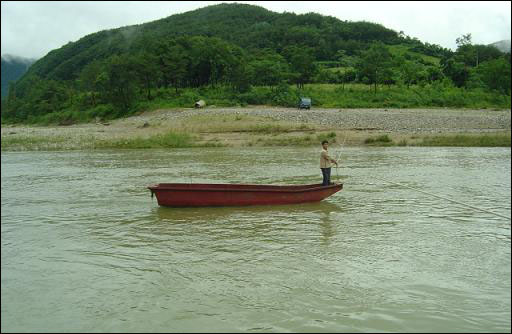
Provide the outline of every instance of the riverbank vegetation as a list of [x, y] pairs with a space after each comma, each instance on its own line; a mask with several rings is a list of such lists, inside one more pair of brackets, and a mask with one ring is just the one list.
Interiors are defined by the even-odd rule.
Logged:
[[217, 147], [222, 145], [215, 142], [196, 142], [197, 137], [187, 133], [175, 132], [168, 132], [147, 137], [137, 136], [125, 136], [118, 138], [101, 138], [101, 136], [89, 135], [74, 135], [70, 134], [64, 135], [58, 135], [36, 136], [29, 135], [3, 138], [1, 144], [2, 150], [9, 151], [49, 151], [72, 150], [122, 149], [186, 148], [199, 147]]
[[143, 129], [134, 130], [119, 128], [107, 133], [100, 128], [104, 125], [90, 126], [83, 128], [55, 127], [9, 127], [2, 132], [1, 151], [35, 151], [118, 149], [155, 149], [213, 147], [271, 147], [276, 146], [317, 147], [324, 138], [331, 143], [332, 147], [347, 146], [373, 147], [392, 146], [421, 146], [494, 147], [511, 147], [511, 131], [487, 133], [443, 133], [434, 135], [425, 133], [375, 133], [366, 131], [326, 130], [310, 124], [297, 126], [283, 121], [266, 122], [262, 120], [251, 119], [250, 122], [261, 122], [258, 126], [240, 121], [239, 127], [235, 127], [230, 121], [228, 127], [223, 127], [220, 123], [216, 125], [215, 131], [205, 131], [199, 118], [189, 122], [190, 126], [184, 132], [180, 125], [173, 128], [160, 128], [156, 125]]
[[202, 99], [209, 102], [210, 107], [222, 107], [256, 105], [279, 106], [294, 107], [300, 96], [312, 96], [313, 107], [330, 108], [460, 108], [483, 109], [509, 109], [511, 101], [509, 96], [494, 92], [490, 92], [483, 89], [467, 89], [455, 87], [446, 82], [422, 86], [414, 85], [407, 89], [398, 85], [386, 86], [375, 93], [371, 92], [364, 84], [346, 84], [344, 88], [335, 84], [306, 84], [301, 90], [292, 85], [281, 85], [275, 88], [262, 86], [252, 88], [250, 92], [239, 94], [234, 93], [227, 87], [184, 88], [178, 94], [172, 89], [159, 88], [154, 91], [154, 98], [150, 101], [140, 101], [135, 103], [130, 111], [125, 113], [118, 112], [112, 104], [102, 104], [89, 109], [69, 109], [34, 115], [29, 115], [23, 120], [4, 115], [2, 124], [13, 124], [18, 123], [48, 125], [68, 125], [101, 120], [105, 121], [137, 114], [145, 111], [172, 108], [184, 108], [191, 107], [195, 101]]
[[457, 51], [451, 51], [369, 22], [348, 22], [312, 13], [301, 15], [289, 13], [277, 14], [259, 7], [240, 4], [224, 4], [208, 7], [145, 24], [98, 32], [69, 43], [37, 61], [19, 81], [11, 85], [7, 99], [2, 102], [1, 123], [57, 124], [66, 125], [97, 120], [105, 121], [159, 108], [190, 107], [198, 100], [205, 100], [208, 105], [225, 106], [265, 105], [295, 107], [300, 96], [312, 97], [313, 107], [360, 108], [415, 108], [420, 107], [489, 108], [510, 109], [511, 64], [510, 53], [503, 53], [493, 46], [473, 45], [470, 33], [457, 39]]
[[451, 146], [458, 147], [511, 147], [511, 132], [499, 133], [484, 134], [480, 133], [476, 134], [454, 134], [432, 135], [418, 135], [404, 136], [398, 135], [394, 140], [392, 135], [381, 135], [374, 137], [369, 137], [364, 140], [364, 144], [368, 146], [411, 146], [434, 147], [447, 147]]

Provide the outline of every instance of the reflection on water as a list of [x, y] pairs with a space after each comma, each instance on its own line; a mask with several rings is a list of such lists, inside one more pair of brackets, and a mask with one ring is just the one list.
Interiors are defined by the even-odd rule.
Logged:
[[405, 331], [510, 332], [510, 221], [391, 184], [382, 184], [377, 178], [391, 180], [506, 215], [510, 213], [510, 149], [408, 148], [349, 148], [342, 153], [343, 168], [332, 175], [344, 183], [344, 189], [322, 202], [296, 205], [205, 208], [160, 208], [145, 187], [151, 183], [170, 182], [281, 184], [307, 184], [321, 181], [316, 149], [216, 149], [174, 150], [2, 153], [2, 307], [2, 331], [121, 331], [230, 332], [236, 331], [279, 332]]
[[319, 215], [323, 214], [328, 216], [332, 212], [343, 212], [342, 205], [332, 203], [327, 201], [323, 201], [318, 203], [311, 203], [288, 205], [264, 206], [228, 207], [215, 207], [181, 208], [157, 207], [157, 215], [163, 221], [168, 222], [181, 221], [212, 220], [225, 219], [234, 216], [244, 215], [249, 216], [254, 216], [269, 217], [308, 214], [313, 213]]

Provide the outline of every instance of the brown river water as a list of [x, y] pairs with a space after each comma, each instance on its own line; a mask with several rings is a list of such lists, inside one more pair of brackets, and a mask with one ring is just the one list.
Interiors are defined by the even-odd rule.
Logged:
[[[342, 168], [332, 171], [333, 180], [344, 182], [344, 189], [320, 203], [280, 206], [204, 208], [159, 208], [146, 186], [162, 182], [301, 184], [321, 182], [317, 148], [226, 148], [155, 150], [42, 152], [1, 152], [1, 332], [431, 332], [511, 332], [511, 240], [510, 219], [511, 199], [511, 148], [349, 148], [341, 151]], [[400, 184], [458, 201], [482, 210], [477, 210], [405, 187]], [[385, 183], [382, 178], [399, 184]]]

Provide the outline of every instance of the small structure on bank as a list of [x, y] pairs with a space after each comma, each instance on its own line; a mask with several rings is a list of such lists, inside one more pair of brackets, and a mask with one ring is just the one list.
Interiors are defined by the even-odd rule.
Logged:
[[197, 108], [201, 108], [205, 107], [206, 104], [204, 100], [200, 100], [196, 102], [195, 103], [194, 107]]

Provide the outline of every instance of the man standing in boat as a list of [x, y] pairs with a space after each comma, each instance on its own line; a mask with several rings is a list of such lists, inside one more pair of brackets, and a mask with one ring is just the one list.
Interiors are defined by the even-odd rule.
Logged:
[[326, 186], [333, 183], [330, 182], [330, 178], [332, 163], [334, 163], [337, 167], [338, 165], [337, 161], [329, 156], [328, 151], [328, 142], [329, 141], [325, 140], [321, 142], [323, 148], [321, 152], [320, 161], [320, 167], [322, 172], [323, 178], [323, 186]]

